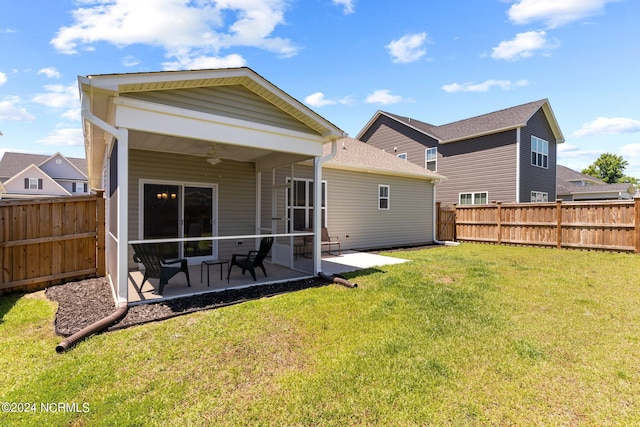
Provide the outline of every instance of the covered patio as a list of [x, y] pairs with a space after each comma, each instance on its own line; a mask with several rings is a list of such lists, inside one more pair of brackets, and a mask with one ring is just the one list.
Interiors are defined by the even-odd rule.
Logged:
[[[85, 143], [91, 188], [106, 188], [107, 208], [106, 244], [107, 270], [117, 304], [150, 298], [151, 285], [147, 284], [140, 291], [142, 265], [133, 261], [133, 244], [158, 246], [164, 257], [188, 259], [192, 287], [180, 286], [178, 274], [157, 298], [168, 298], [184, 291], [194, 293], [205, 292], [226, 283], [226, 272], [220, 282], [219, 266], [212, 266], [210, 286], [200, 281], [200, 265], [204, 260], [229, 260], [234, 253], [245, 253], [257, 247], [264, 236], [275, 237], [270, 255], [269, 281], [287, 281], [315, 275], [321, 271], [320, 232], [325, 205], [322, 183], [322, 164], [333, 156], [323, 156], [323, 144], [334, 142], [345, 135], [342, 131], [248, 68], [127, 74], [79, 77]], [[294, 248], [305, 234], [311, 239], [310, 259], [301, 260]], [[231, 278], [234, 287], [265, 283], [259, 270], [257, 283], [248, 277], [235, 277], [236, 269]], [[301, 178], [296, 164], [312, 161], [313, 175]]]
[[[311, 268], [312, 260], [305, 258], [297, 258], [295, 270], [269, 262], [266, 266], [268, 277], [264, 277], [260, 271], [257, 275], [257, 281], [253, 281], [249, 274], [242, 275], [240, 270], [235, 266], [227, 282], [227, 265], [213, 265], [208, 267], [200, 265], [189, 265], [190, 285], [188, 288], [185, 274], [179, 274], [170, 280], [161, 297], [154, 292], [157, 287], [157, 279], [151, 279], [151, 284], [148, 280], [141, 288], [143, 273], [138, 270], [134, 270], [129, 273], [128, 287], [128, 304], [137, 304], [212, 292], [217, 292], [232, 289], [238, 289], [251, 286], [298, 280], [314, 276], [310, 274], [301, 274], [302, 270]], [[339, 256], [324, 252], [321, 263], [322, 272], [328, 275], [340, 274], [358, 270], [408, 262], [408, 260], [397, 257], [384, 256], [366, 252], [346, 251]]]

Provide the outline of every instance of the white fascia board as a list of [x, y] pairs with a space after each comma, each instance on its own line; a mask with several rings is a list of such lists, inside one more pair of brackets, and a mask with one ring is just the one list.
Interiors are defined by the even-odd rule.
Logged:
[[117, 98], [113, 100], [116, 107], [115, 122], [115, 127], [137, 130], [147, 132], [222, 143], [250, 148], [258, 148], [299, 154], [311, 156], [321, 156], [324, 138], [320, 136], [222, 116], [142, 101], [121, 98]]
[[181, 71], [167, 71], [113, 74], [91, 75], [83, 78], [82, 83], [88, 83], [93, 87], [115, 92], [119, 92], [122, 86], [139, 84], [141, 85], [160, 82], [170, 84], [176, 82], [192, 80], [213, 79], [222, 79], [232, 77], [249, 77], [250, 73], [248, 68], [231, 68], [229, 69], [197, 70]]

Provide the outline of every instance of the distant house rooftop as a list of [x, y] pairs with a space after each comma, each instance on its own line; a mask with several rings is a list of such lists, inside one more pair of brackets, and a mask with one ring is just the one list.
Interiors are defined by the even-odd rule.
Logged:
[[[3, 182], [19, 173], [32, 164], [39, 166], [53, 156], [51, 155], [44, 155], [23, 153], [11, 152], [5, 152], [0, 161], [0, 181]], [[85, 175], [87, 175], [87, 164], [86, 159], [83, 158], [65, 157], [66, 159]], [[52, 176], [53, 179], [62, 179], [67, 177], [59, 176]]]
[[634, 198], [635, 188], [631, 183], [623, 183], [609, 184], [599, 179], [576, 171], [561, 165], [557, 165], [556, 176], [557, 198], [564, 200], [576, 201], [589, 200], [622, 200]]

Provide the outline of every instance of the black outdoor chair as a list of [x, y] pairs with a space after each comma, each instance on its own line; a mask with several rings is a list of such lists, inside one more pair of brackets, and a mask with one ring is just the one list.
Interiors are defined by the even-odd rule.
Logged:
[[261, 240], [259, 251], [249, 251], [247, 255], [239, 254], [233, 254], [231, 262], [229, 266], [227, 281], [229, 279], [232, 267], [235, 265], [241, 268], [244, 275], [248, 269], [254, 281], [257, 281], [255, 270], [256, 267], [260, 267], [267, 278], [266, 271], [263, 262], [270, 250], [273, 244], [273, 237], [266, 237]]
[[159, 287], [158, 294], [162, 295], [165, 286], [170, 279], [180, 272], [184, 272], [186, 276], [188, 285], [190, 288], [190, 281], [188, 268], [186, 259], [180, 259], [166, 260], [154, 246], [141, 244], [132, 244], [134, 251], [133, 260], [144, 265], [145, 269], [144, 278], [140, 286], [140, 290], [149, 278], [155, 278], [159, 279]]

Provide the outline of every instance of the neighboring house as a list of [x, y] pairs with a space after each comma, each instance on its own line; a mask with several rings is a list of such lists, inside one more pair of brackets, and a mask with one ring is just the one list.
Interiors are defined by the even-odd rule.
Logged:
[[624, 200], [633, 199], [635, 192], [635, 187], [629, 183], [623, 183], [609, 184], [597, 178], [584, 174], [580, 173], [562, 165], [557, 165], [557, 198], [566, 201], [605, 200]]
[[78, 158], [67, 158], [59, 152], [51, 156], [10, 152], [6, 152], [0, 161], [0, 180], [5, 191], [0, 191], [0, 199], [10, 199], [44, 197], [56, 197], [88, 194], [89, 190], [87, 174], [86, 160]]
[[439, 126], [381, 111], [377, 112], [358, 135], [358, 139], [432, 171], [436, 171], [448, 178], [437, 188], [437, 200], [445, 204], [485, 204], [493, 201], [516, 202], [552, 201], [556, 196], [556, 162], [557, 144], [565, 142], [548, 100], [544, 99], [529, 103]]
[[[158, 243], [175, 256], [187, 258], [191, 265], [207, 259], [230, 259], [232, 254], [251, 249], [266, 235], [275, 236], [270, 262], [292, 269], [304, 277], [321, 272], [321, 226], [328, 226], [331, 236], [339, 236], [343, 248], [367, 248], [433, 242], [434, 186], [443, 176], [402, 161], [375, 148], [345, 137], [344, 132], [248, 68], [141, 73], [79, 77], [90, 187], [106, 189], [107, 217], [106, 250], [108, 275], [119, 303], [128, 302], [129, 269], [138, 267], [132, 260], [131, 243]], [[307, 228], [313, 236], [312, 271], [305, 270], [295, 248]], [[184, 244], [193, 238], [192, 229], [204, 244], [192, 255]]]

